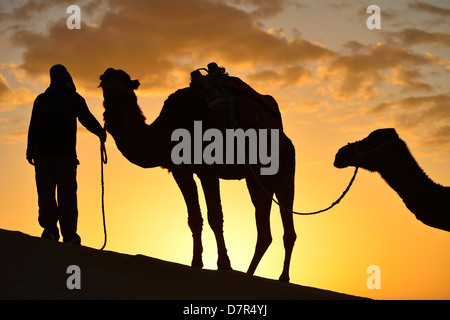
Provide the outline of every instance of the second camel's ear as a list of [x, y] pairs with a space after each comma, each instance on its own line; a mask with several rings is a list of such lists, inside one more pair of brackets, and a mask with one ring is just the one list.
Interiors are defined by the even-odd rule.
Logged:
[[140, 82], [137, 80], [133, 80], [131, 81], [132, 89], [136, 90], [136, 88], [137, 90], [140, 85]]

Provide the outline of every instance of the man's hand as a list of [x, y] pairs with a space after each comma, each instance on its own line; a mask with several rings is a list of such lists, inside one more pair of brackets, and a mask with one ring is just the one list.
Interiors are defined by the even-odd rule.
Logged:
[[101, 141], [101, 142], [105, 142], [107, 137], [107, 135], [106, 130], [102, 130], [100, 135], [99, 136], [99, 137]]
[[33, 153], [28, 150], [27, 150], [26, 154], [26, 158], [29, 163], [34, 166], [35, 164], [34, 157]]
[[28, 156], [26, 158], [29, 163], [34, 166], [35, 165], [34, 160], [34, 158], [30, 156], [26, 155]]

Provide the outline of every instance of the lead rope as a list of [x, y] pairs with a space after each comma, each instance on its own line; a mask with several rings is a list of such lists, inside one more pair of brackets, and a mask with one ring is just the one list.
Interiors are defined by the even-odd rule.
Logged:
[[104, 237], [104, 243], [100, 250], [102, 250], [105, 248], [107, 241], [107, 235], [106, 226], [105, 215], [104, 196], [105, 192], [104, 191], [104, 164], [107, 164], [107, 155], [106, 151], [105, 142], [101, 141], [100, 147], [101, 159], [101, 187], [102, 191], [101, 194], [102, 214], [103, 221]]
[[280, 209], [287, 210], [297, 215], [313, 215], [327, 211], [331, 209], [335, 206], [340, 203], [340, 202], [346, 195], [350, 189], [352, 185], [355, 180], [359, 167], [357, 165], [355, 168], [354, 173], [347, 187], [339, 198], [328, 207], [324, 209], [312, 212], [297, 212], [291, 209], [287, 208], [282, 205], [272, 196], [270, 194], [266, 188], [264, 186], [256, 174], [251, 166], [249, 164], [249, 168], [256, 181], [267, 196], [271, 198], [273, 202], [277, 204], [280, 208]]
[[[357, 166], [356, 165], [354, 173], [347, 187], [339, 198], [328, 207], [324, 209], [312, 212], [305, 213], [301, 212], [292, 211], [292, 213], [299, 215], [312, 215], [320, 213], [327, 211], [331, 209], [335, 206], [340, 203], [340, 202], [345, 196], [350, 189], [352, 185], [355, 180], [359, 167]], [[271, 199], [282, 208], [284, 208], [275, 199]]]

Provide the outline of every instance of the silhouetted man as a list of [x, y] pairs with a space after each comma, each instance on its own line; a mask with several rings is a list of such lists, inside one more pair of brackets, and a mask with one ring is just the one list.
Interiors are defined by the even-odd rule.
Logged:
[[106, 133], [94, 116], [90, 112], [84, 99], [77, 92], [71, 76], [65, 67], [61, 65], [55, 65], [50, 70], [51, 83], [44, 93], [39, 95], [34, 102], [28, 134], [28, 146], [26, 156], [29, 163], [35, 166], [35, 173], [38, 197], [39, 213], [39, 223], [44, 229], [41, 237], [53, 240], [59, 240], [59, 230], [57, 224], [58, 220], [64, 242], [76, 244], [80, 244], [81, 240], [77, 232], [78, 211], [77, 206], [77, 188], [76, 173], [78, 162], [76, 151], [77, 118], [83, 126], [99, 137], [102, 141], [106, 140]]

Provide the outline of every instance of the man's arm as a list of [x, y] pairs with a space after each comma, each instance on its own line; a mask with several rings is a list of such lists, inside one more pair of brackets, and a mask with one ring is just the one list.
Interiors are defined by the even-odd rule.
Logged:
[[37, 123], [38, 123], [39, 112], [40, 106], [42, 102], [42, 96], [38, 96], [35, 100], [33, 106], [32, 111], [28, 133], [26, 156], [26, 158], [31, 165], [34, 165], [34, 161], [36, 154], [37, 148], [36, 141], [38, 133]]
[[103, 143], [106, 139], [106, 132], [97, 120], [92, 114], [89, 110], [84, 98], [79, 95], [77, 97], [77, 112], [78, 118], [81, 124], [88, 130], [92, 133], [98, 136]]

